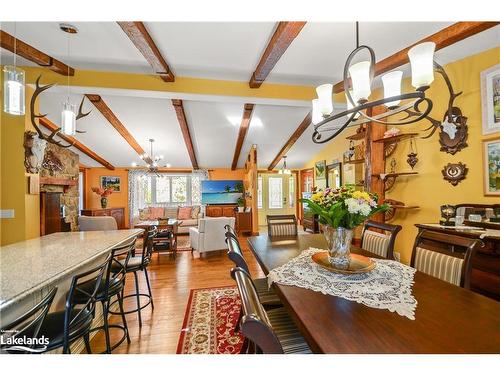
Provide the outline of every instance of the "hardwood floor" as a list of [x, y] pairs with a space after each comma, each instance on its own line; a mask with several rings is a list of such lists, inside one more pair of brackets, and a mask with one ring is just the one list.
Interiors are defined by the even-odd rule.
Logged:
[[[226, 251], [219, 251], [206, 254], [200, 259], [196, 252], [194, 256], [188, 251], [179, 251], [175, 260], [169, 255], [160, 255], [154, 254], [152, 262], [148, 269], [150, 278], [155, 307], [153, 311], [149, 306], [142, 310], [143, 328], [139, 328], [137, 314], [127, 314], [127, 320], [131, 341], [130, 345], [124, 342], [112, 352], [115, 354], [133, 353], [140, 354], [175, 354], [189, 295], [191, 289], [235, 285], [228, 272], [234, 264], [227, 258]], [[241, 237], [240, 242], [246, 259], [253, 277], [263, 277], [264, 275], [250, 251], [245, 237]], [[105, 344], [103, 332], [99, 332], [92, 340], [91, 344], [93, 352], [100, 352], [104, 350]], [[132, 293], [135, 289], [132, 275], [127, 275], [126, 294]], [[121, 331], [111, 329], [111, 343], [116, 342], [122, 335]], [[145, 291], [147, 288], [143, 273], [139, 272], [141, 290]], [[135, 299], [129, 298], [125, 305], [126, 309], [135, 307]], [[110, 324], [121, 321], [121, 316], [113, 315], [110, 319]]]

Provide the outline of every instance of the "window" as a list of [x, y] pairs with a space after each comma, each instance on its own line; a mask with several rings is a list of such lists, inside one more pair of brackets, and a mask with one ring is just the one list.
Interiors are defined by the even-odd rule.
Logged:
[[289, 208], [293, 208], [295, 205], [295, 179], [293, 176], [289, 176]]
[[182, 175], [174, 175], [160, 174], [160, 176], [145, 175], [138, 177], [135, 194], [135, 198], [138, 208], [142, 208], [148, 206], [166, 206], [183, 204], [186, 205], [197, 205], [201, 204], [201, 180], [200, 176]]
[[283, 204], [282, 185], [283, 180], [280, 176], [279, 178], [273, 177], [269, 177], [268, 182], [269, 188], [268, 186], [269, 198], [269, 209], [278, 209], [283, 208]]
[[259, 176], [258, 179], [257, 193], [257, 197], [258, 203], [257, 201], [258, 207], [259, 208], [263, 208], [263, 188], [262, 184], [263, 184], [262, 176]]

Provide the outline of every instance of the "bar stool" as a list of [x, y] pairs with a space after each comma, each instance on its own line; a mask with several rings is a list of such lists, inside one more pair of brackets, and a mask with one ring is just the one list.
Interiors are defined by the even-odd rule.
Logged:
[[[122, 300], [133, 297], [136, 297], [137, 308], [125, 311], [123, 314], [138, 313], [139, 325], [142, 328], [142, 323], [141, 310], [150, 305], [153, 310], [154, 308], [153, 298], [147, 268], [150, 264], [153, 250], [153, 240], [158, 232], [157, 227], [152, 227], [147, 233], [143, 246], [142, 254], [139, 256], [131, 256], [125, 268], [125, 273], [134, 273], [135, 285], [135, 293], [124, 296], [122, 296]], [[137, 271], [143, 271], [145, 276], [148, 290], [148, 294], [140, 293]], [[120, 266], [115, 264], [110, 268], [113, 273], [120, 271]], [[140, 300], [140, 296], [147, 297], [148, 300], [146, 304], [141, 305]], [[110, 310], [109, 313], [114, 315], [121, 314], [122, 312], [118, 313]], [[110, 306], [114, 304], [119, 301], [114, 301]]]
[[46, 348], [33, 340], [33, 344], [20, 346], [7, 344], [7, 342], [18, 338], [40, 339], [40, 329], [47, 315], [54, 298], [57, 291], [57, 287], [53, 287], [45, 297], [35, 306], [12, 322], [4, 326], [0, 327], [0, 331], [2, 338], [2, 343], [0, 346], [0, 353], [6, 353], [10, 354], [17, 353], [42, 353]]
[[[91, 328], [91, 332], [99, 330], [104, 330], [105, 335], [106, 349], [104, 353], [110, 353], [126, 339], [128, 343], [131, 343], [123, 307], [123, 293], [126, 274], [125, 270], [127, 266], [132, 253], [135, 248], [136, 238], [126, 244], [112, 249], [110, 258], [105, 277], [101, 281], [96, 297], [96, 302], [101, 302], [103, 313], [103, 326]], [[109, 310], [111, 303], [111, 299], [116, 296], [123, 325], [113, 324], [108, 324]], [[84, 302], [87, 295], [92, 287], [93, 280], [89, 280], [86, 284], [82, 285], [75, 295], [74, 300], [78, 303]], [[117, 343], [111, 347], [109, 331], [110, 328], [116, 328], [123, 331], [123, 335]]]
[[[61, 311], [54, 312], [47, 315], [42, 324], [39, 331], [39, 335], [49, 338], [49, 343], [44, 351], [50, 351], [62, 347], [64, 355], [70, 353], [70, 344], [83, 337], [87, 353], [91, 353], [89, 337], [92, 322], [95, 315], [95, 306], [96, 298], [102, 279], [110, 261], [111, 254], [109, 254], [103, 262], [89, 270], [74, 276], [73, 276], [69, 291], [66, 298], [65, 309]], [[75, 301], [75, 297], [76, 293], [82, 293], [87, 296], [84, 301]], [[80, 308], [75, 308], [79, 305], [83, 306]]]

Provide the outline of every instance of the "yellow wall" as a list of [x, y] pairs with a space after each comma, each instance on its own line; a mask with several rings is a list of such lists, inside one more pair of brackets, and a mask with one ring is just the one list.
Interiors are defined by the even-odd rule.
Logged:
[[86, 198], [84, 204], [86, 209], [99, 208], [101, 207], [100, 200], [100, 196], [92, 192], [91, 187], [100, 187], [100, 176], [117, 176], [121, 177], [121, 192], [113, 192], [108, 198], [108, 208], [119, 207], [125, 207], [125, 224], [128, 228], [129, 220], [128, 197], [128, 169], [122, 168], [117, 168], [114, 170], [109, 170], [105, 168], [90, 168], [86, 170], [86, 179], [85, 188]]
[[[417, 232], [414, 224], [421, 223], [438, 222], [440, 215], [439, 206], [443, 204], [474, 203], [499, 203], [499, 197], [484, 197], [483, 191], [482, 140], [487, 138], [482, 136], [480, 72], [500, 62], [500, 47], [488, 51], [448, 64], [445, 68], [456, 91], [463, 91], [463, 94], [456, 99], [455, 103], [468, 119], [469, 135], [467, 147], [454, 155], [441, 152], [437, 133], [428, 140], [417, 139], [417, 148], [419, 161], [414, 169], [419, 175], [408, 177], [399, 177], [393, 189], [386, 193], [386, 198], [396, 199], [408, 205], [420, 205], [418, 210], [399, 211], [391, 223], [403, 225], [403, 230], [399, 233], [394, 250], [401, 252], [401, 261], [409, 263], [413, 242]], [[440, 75], [436, 74], [435, 80], [426, 95], [433, 100], [434, 106], [431, 116], [441, 120], [446, 109], [449, 96], [445, 84]], [[344, 140], [348, 132], [344, 132], [341, 137], [334, 139], [304, 167], [312, 167], [315, 161], [324, 159], [341, 158], [342, 152], [348, 148], [348, 141]], [[448, 162], [464, 162], [469, 169], [467, 178], [454, 187], [442, 178], [441, 170]], [[397, 162], [396, 171], [411, 171], [405, 160], [409, 151], [409, 141], [402, 141], [393, 156]], [[399, 127], [404, 132], [412, 132], [421, 131], [429, 125], [427, 120], [415, 124]], [[407, 78], [404, 82], [404, 91], [411, 91]], [[390, 168], [388, 160], [386, 168]]]

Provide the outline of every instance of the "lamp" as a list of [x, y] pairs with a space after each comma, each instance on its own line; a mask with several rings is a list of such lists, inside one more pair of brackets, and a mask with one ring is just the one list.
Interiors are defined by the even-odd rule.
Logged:
[[63, 109], [61, 115], [61, 128], [63, 133], [67, 135], [71, 135], [72, 136], [76, 134], [76, 106], [70, 103], [69, 99], [63, 103]]
[[283, 168], [277, 173], [281, 174], [290, 175], [292, 174], [291, 170], [287, 168], [286, 161], [287, 155], [283, 156]]
[[352, 65], [349, 69], [349, 73], [351, 77], [353, 98], [356, 103], [362, 103], [367, 101], [371, 93], [370, 67], [371, 65], [370, 61], [363, 61]]
[[435, 43], [431, 42], [424, 42], [413, 47], [407, 52], [410, 60], [412, 76], [412, 86], [419, 90], [421, 90], [430, 86], [434, 79], [434, 65], [433, 60], [435, 48]]
[[332, 92], [333, 88], [333, 84], [324, 84], [317, 87], [316, 91], [318, 95], [318, 104], [319, 110], [323, 116], [327, 116], [331, 114], [333, 110]]
[[312, 123], [315, 124], [316, 124], [322, 121], [323, 119], [322, 115], [319, 108], [319, 99], [313, 99], [312, 102]]
[[[347, 96], [346, 94], [347, 109], [349, 110], [355, 107], [353, 105]], [[357, 113], [354, 115], [354, 119], [358, 119], [360, 115], [361, 114]], [[352, 91], [350, 91], [351, 96], [352, 98]], [[349, 117], [350, 117], [350, 114], [346, 115]]]
[[[145, 152], [140, 155], [140, 157], [146, 164], [147, 172], [155, 174], [159, 177], [158, 169], [160, 166], [160, 161], [164, 159], [164, 155], [154, 155], [153, 148], [154, 139], [149, 139], [150, 147], [150, 152], [149, 154]], [[137, 163], [135, 162], [130, 163], [133, 167], [137, 167]], [[170, 163], [165, 163], [165, 167], [169, 168], [171, 167]]]
[[[401, 95], [401, 83], [403, 72], [401, 71], [394, 71], [383, 75], [381, 78], [383, 83], [384, 91], [384, 98], [387, 98]], [[399, 100], [396, 100], [385, 103], [385, 105], [390, 109], [395, 109], [401, 101]]]
[[14, 115], [25, 115], [25, 71], [14, 66], [6, 66], [3, 68], [4, 80], [4, 96], [3, 101], [4, 103], [3, 108], [4, 112]]

